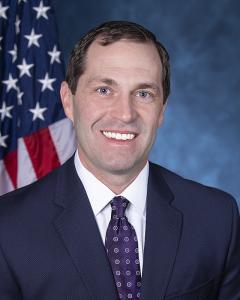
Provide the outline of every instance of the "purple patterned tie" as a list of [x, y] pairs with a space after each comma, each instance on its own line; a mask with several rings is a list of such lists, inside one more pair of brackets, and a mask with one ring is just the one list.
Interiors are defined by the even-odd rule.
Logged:
[[105, 246], [107, 251], [108, 257], [110, 261], [114, 276], [120, 299], [131, 299], [135, 300], [140, 299], [141, 276], [138, 252], [138, 243], [136, 233], [133, 227], [129, 222], [125, 215], [125, 211], [129, 202], [128, 200], [121, 196], [116, 196], [111, 202], [112, 210], [111, 219], [108, 226], [106, 234]]

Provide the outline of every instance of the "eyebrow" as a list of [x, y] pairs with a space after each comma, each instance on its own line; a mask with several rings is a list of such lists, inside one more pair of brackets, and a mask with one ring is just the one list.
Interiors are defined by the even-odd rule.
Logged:
[[92, 77], [94, 78], [92, 78], [86, 83], [90, 84], [94, 82], [104, 83], [105, 84], [113, 86], [115, 85], [116, 86], [118, 85], [116, 81], [110, 78]]
[[155, 90], [159, 93], [160, 93], [160, 89], [158, 85], [154, 83], [142, 83], [137, 85], [137, 89], [145, 89], [149, 88]]

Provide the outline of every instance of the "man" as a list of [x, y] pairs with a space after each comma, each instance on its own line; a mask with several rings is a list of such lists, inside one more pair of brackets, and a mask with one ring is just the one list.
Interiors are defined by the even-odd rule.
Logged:
[[148, 30], [134, 23], [113, 21], [106, 23], [92, 30], [80, 40], [73, 50], [68, 66], [66, 80], [61, 87], [61, 96], [66, 115], [72, 120], [76, 131], [78, 146], [76, 154], [64, 165], [36, 183], [1, 197], [0, 206], [0, 300], [23, 299], [27, 300], [62, 299], [126, 299], [223, 300], [240, 300], [240, 230], [238, 208], [230, 195], [185, 179], [161, 167], [148, 162], [148, 155], [155, 138], [157, 128], [162, 124], [169, 91], [169, 72], [168, 55], [165, 49]]

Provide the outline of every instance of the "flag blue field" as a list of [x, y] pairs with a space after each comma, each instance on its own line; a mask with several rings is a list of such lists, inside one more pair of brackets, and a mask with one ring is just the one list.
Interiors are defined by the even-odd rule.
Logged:
[[64, 67], [57, 37], [56, 23], [53, 10], [49, 0], [10, 0], [6, 1], [0, 0], [0, 7], [0, 195], [11, 190], [33, 182], [64, 162], [73, 152], [75, 147], [75, 139], [70, 121], [65, 117], [59, 94], [60, 84], [64, 77]]

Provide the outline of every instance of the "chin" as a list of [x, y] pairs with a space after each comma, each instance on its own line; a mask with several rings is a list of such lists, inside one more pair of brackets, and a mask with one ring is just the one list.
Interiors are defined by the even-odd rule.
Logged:
[[134, 162], [122, 163], [116, 162], [118, 163], [108, 165], [107, 169], [109, 173], [111, 173], [115, 175], [121, 175], [135, 173], [136, 173], [138, 169], [140, 172], [141, 168], [140, 165], [136, 165]]

